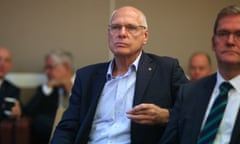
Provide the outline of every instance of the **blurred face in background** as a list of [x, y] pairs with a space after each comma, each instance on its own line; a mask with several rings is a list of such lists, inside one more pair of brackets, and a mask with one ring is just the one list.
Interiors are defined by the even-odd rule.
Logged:
[[211, 75], [212, 71], [211, 65], [206, 55], [202, 54], [196, 54], [198, 55], [193, 55], [190, 60], [189, 62], [189, 66], [188, 73], [191, 81], [192, 80], [197, 80], [209, 75], [210, 73]]
[[12, 62], [11, 55], [7, 48], [0, 48], [0, 79], [1, 79], [11, 70], [12, 66]]
[[60, 79], [65, 78], [67, 72], [67, 68], [66, 64], [62, 63], [56, 63], [53, 58], [49, 57], [45, 60], [45, 73], [47, 76], [49, 80]]

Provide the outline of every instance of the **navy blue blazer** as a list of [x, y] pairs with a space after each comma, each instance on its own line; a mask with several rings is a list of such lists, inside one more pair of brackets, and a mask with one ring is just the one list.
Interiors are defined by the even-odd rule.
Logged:
[[[102, 63], [99, 64], [88, 66], [78, 70], [76, 76], [70, 99], [70, 104], [57, 127], [51, 142], [53, 144], [86, 144], [88, 141], [91, 128], [97, 105], [103, 88], [106, 81], [106, 74], [109, 63]], [[143, 103], [151, 103], [159, 106], [163, 108], [171, 109], [174, 103], [179, 85], [188, 81], [184, 73], [177, 60], [169, 57], [161, 57], [151, 54], [143, 53], [140, 59], [137, 74], [133, 106]], [[131, 144], [154, 144], [158, 143], [165, 128], [165, 126], [158, 125], [150, 126], [131, 122]]]
[[[201, 80], [194, 82], [182, 85], [181, 89], [180, 87], [178, 98], [174, 107], [172, 111], [172, 115], [170, 116], [170, 120], [167, 126], [167, 128], [159, 144], [196, 144], [201, 127], [208, 104], [213, 90], [215, 86], [216, 80], [216, 74], [207, 77]], [[232, 135], [230, 144], [240, 144], [240, 115], [238, 111], [237, 119]]]
[[[2, 109], [2, 105], [4, 102], [4, 98], [7, 97], [12, 97], [20, 101], [20, 89], [12, 83], [4, 79], [2, 85], [0, 87], [0, 121], [8, 117], [3, 113], [4, 110]], [[20, 103], [21, 105], [21, 102]]]

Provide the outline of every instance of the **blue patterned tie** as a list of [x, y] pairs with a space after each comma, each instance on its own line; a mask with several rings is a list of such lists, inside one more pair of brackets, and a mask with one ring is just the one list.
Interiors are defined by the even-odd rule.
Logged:
[[228, 96], [228, 92], [232, 87], [232, 85], [231, 84], [227, 82], [223, 82], [220, 86], [220, 92], [213, 104], [209, 113], [207, 119], [203, 128], [201, 131], [197, 144], [211, 144], [213, 143], [215, 138], [224, 113], [227, 102]]

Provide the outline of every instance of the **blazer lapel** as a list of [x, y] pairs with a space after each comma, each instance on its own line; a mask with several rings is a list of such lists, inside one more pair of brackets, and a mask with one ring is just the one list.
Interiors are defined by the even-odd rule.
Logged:
[[144, 92], [150, 80], [151, 79], [156, 67], [156, 64], [151, 62], [152, 60], [147, 55], [143, 53], [142, 55], [138, 66], [137, 75], [136, 83], [135, 92], [133, 105], [136, 105], [140, 103], [142, 98], [144, 94]]
[[83, 123], [81, 128], [78, 133], [75, 143], [87, 143], [89, 134], [91, 129], [92, 124], [96, 109], [98, 101], [105, 83], [106, 79], [106, 76], [107, 64], [99, 68], [101, 69], [97, 70], [96, 75], [93, 75], [92, 78], [92, 83], [91, 87], [92, 91], [92, 95], [90, 96], [91, 98], [88, 113], [87, 113], [85, 121]]
[[106, 81], [106, 75], [107, 67], [108, 65], [106, 64], [105, 66], [100, 68], [97, 72], [95, 76], [92, 77], [92, 92], [91, 101], [92, 101], [89, 109], [90, 113], [90, 114], [94, 114], [96, 109], [97, 104], [102, 91], [105, 83]]
[[[204, 91], [195, 92], [201, 94], [198, 94], [198, 99], [195, 99], [193, 105], [199, 105], [192, 110], [193, 115], [192, 116], [193, 120], [194, 119], [190, 130], [189, 133], [189, 138], [196, 138], [190, 142], [190, 139], [189, 140], [190, 143], [195, 143], [197, 139], [201, 129], [203, 118], [204, 120], [205, 113], [214, 88], [216, 81], [216, 74], [215, 74], [208, 79], [210, 80], [205, 81], [204, 85], [201, 85], [204, 87]], [[236, 144], [240, 143], [240, 109], [239, 109], [235, 125], [232, 133], [231, 138], [230, 144]], [[198, 88], [201, 89], [203, 88]]]
[[[194, 144], [194, 141], [195, 143], [197, 139], [201, 129], [203, 118], [204, 120], [205, 112], [206, 111], [211, 95], [213, 90], [216, 82], [216, 75], [214, 74], [213, 76], [209, 77], [209, 79], [205, 81], [202, 85], [199, 85], [199, 91], [195, 91], [195, 97], [194, 101], [192, 104], [191, 116], [190, 117], [194, 119], [189, 121], [192, 121], [190, 128], [189, 134], [191, 134], [190, 138], [191, 136]], [[194, 94], [192, 95], [193, 97], [194, 95]], [[197, 108], [196, 106], [197, 104]]]

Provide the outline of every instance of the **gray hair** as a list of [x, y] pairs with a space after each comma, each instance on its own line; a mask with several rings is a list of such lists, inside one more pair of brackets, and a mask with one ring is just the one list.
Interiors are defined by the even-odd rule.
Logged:
[[56, 49], [58, 50], [53, 50], [48, 53], [45, 57], [45, 59], [50, 58], [52, 58], [55, 63], [57, 64], [61, 64], [65, 63], [69, 65], [69, 66], [72, 70], [73, 72], [74, 68], [73, 63], [73, 58], [72, 54], [68, 51], [60, 49]]
[[215, 21], [214, 28], [214, 34], [216, 34], [216, 32], [218, 25], [219, 21], [224, 17], [232, 15], [239, 15], [240, 17], [240, 7], [236, 5], [232, 5], [228, 6], [220, 10], [220, 12], [219, 12]]

